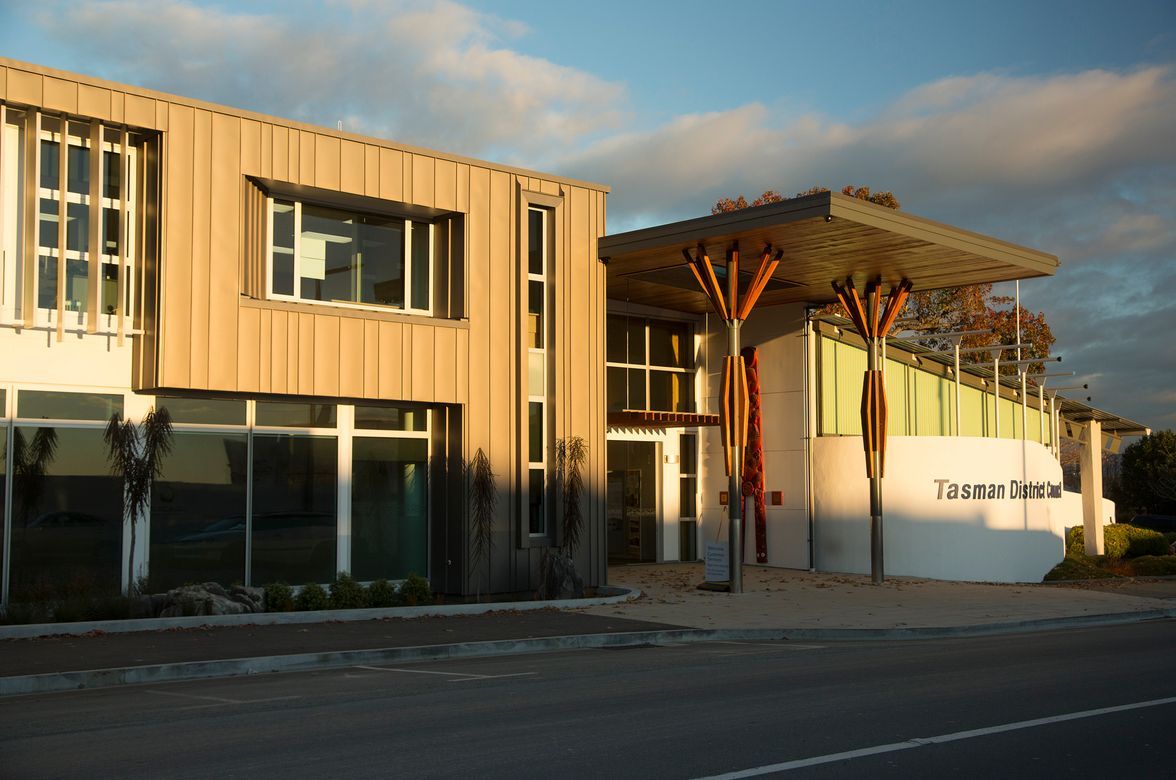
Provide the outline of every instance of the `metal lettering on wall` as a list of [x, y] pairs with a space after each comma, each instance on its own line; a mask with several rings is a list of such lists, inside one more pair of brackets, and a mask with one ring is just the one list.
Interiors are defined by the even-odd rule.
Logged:
[[991, 482], [960, 483], [945, 479], [934, 479], [937, 489], [937, 500], [995, 500], [1004, 499], [1025, 500], [1061, 498], [1063, 489], [1061, 482], [1031, 481], [1010, 480], [1008, 484]]

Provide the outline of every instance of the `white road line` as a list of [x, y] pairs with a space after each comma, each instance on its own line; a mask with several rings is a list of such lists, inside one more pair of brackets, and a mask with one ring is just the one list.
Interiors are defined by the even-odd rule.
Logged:
[[449, 676], [476, 679], [485, 679], [485, 675], [426, 670], [397, 668], [366, 666], [356, 666], [355, 668], [375, 671], [390, 672], [397, 672]]
[[210, 696], [206, 696], [151, 689], [146, 689], [145, 693], [212, 702], [212, 704], [196, 706], [203, 707], [219, 706], [227, 704], [235, 705], [267, 703], [277, 701], [285, 701], [302, 698], [298, 695], [241, 700]]
[[704, 780], [732, 780], [788, 771], [817, 765], [961, 740], [1121, 712], [1176, 703], [1176, 696], [1159, 699], [1070, 713], [923, 738], [916, 738], [903, 742], [881, 745], [757, 767], [699, 779]]
[[449, 680], [446, 682], [457, 683], [468, 682], [474, 680], [482, 680], [508, 678], [527, 676], [534, 676], [538, 672], [527, 672], [493, 675], [486, 675], [472, 676], [462, 679], [455, 679]]
[[239, 700], [210, 696], [203, 696], [167, 691], [148, 689], [145, 693], [191, 699], [216, 702], [222, 704], [238, 704], [243, 703]]

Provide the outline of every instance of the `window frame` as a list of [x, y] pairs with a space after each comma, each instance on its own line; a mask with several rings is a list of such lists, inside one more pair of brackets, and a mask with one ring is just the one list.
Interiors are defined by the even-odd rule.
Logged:
[[[699, 333], [695, 322], [691, 320], [665, 318], [640, 314], [635, 315], [623, 312], [612, 312], [607, 316], [625, 318], [630, 324], [634, 319], [641, 324], [645, 358], [644, 362], [625, 362], [608, 360], [606, 346], [606, 389], [607, 387], [609, 369], [625, 369], [626, 404], [622, 407], [622, 411], [658, 411], [696, 413], [699, 407], [699, 396], [696, 381], [699, 367], [696, 360], [691, 360], [693, 367], [679, 367], [659, 365], [652, 362], [651, 349], [651, 327], [654, 322], [665, 322], [687, 326], [689, 343], [692, 350], [697, 351]], [[692, 389], [690, 408], [681, 410], [653, 409], [651, 393], [653, 372], [661, 374], [677, 374], [683, 376]], [[639, 409], [629, 405], [628, 391], [629, 383], [628, 373], [631, 369], [643, 372], [644, 384], [644, 406]], [[626, 352], [628, 349], [628, 333], [626, 333]]]
[[[550, 400], [552, 351], [548, 348], [552, 341], [551, 314], [551, 250], [552, 214], [551, 209], [528, 203], [525, 210], [527, 231], [526, 238], [527, 243], [525, 285], [527, 292], [525, 317], [530, 318], [530, 288], [532, 283], [540, 283], [542, 287], [542, 309], [539, 326], [541, 348], [525, 344], [528, 360], [524, 374], [526, 385], [526, 428], [527, 432], [526, 483], [526, 529], [529, 540], [550, 538], [552, 534], [552, 514], [550, 462], [549, 453], [551, 442], [551, 405]], [[541, 256], [540, 273], [532, 273], [529, 262], [531, 213], [538, 213], [541, 217], [542, 232], [540, 238]], [[541, 507], [542, 527], [537, 531], [532, 529], [530, 519], [531, 493], [531, 473], [538, 470], [543, 476]], [[541, 409], [540, 460], [533, 460], [530, 451], [530, 410], [532, 404], [539, 404]], [[530, 361], [532, 355], [540, 355], [543, 363], [541, 392], [535, 393], [530, 385]]]
[[[419, 219], [404, 215], [362, 210], [302, 197], [276, 195], [271, 192], [265, 192], [264, 294], [267, 300], [385, 313], [433, 317], [436, 276], [437, 226], [435, 220]], [[304, 204], [349, 213], [356, 216], [376, 216], [400, 221], [402, 225], [403, 245], [402, 255], [405, 305], [400, 307], [375, 303], [335, 300], [326, 301], [301, 297], [298, 262], [301, 254], [302, 232], [302, 212]], [[293, 294], [276, 293], [273, 288], [274, 266], [274, 201], [291, 202], [294, 208], [293, 240], [294, 278]], [[428, 225], [428, 242], [427, 261], [428, 285], [426, 293], [427, 308], [411, 307], [414, 279], [413, 258], [414, 234], [418, 225]]]

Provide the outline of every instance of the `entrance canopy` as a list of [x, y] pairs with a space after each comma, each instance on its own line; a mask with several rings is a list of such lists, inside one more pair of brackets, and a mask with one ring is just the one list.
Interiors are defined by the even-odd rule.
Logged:
[[[879, 277], [886, 289], [908, 279], [916, 291], [1053, 275], [1058, 265], [1058, 257], [832, 192], [825, 192], [756, 207], [602, 237], [599, 242], [600, 260], [608, 264], [608, 297], [692, 313], [704, 313], [712, 307], [683, 258], [683, 250], [694, 252], [700, 243], [710, 257], [721, 260], [736, 241], [745, 258], [758, 258], [767, 246], [783, 255], [757, 303], [757, 307], [791, 303], [826, 303], [837, 300], [830, 282], [852, 278], [860, 290]], [[758, 263], [748, 261], [740, 269], [740, 291], [749, 288]], [[713, 270], [724, 277], [726, 267], [719, 261]], [[726, 278], [719, 278], [718, 283], [726, 289]]]

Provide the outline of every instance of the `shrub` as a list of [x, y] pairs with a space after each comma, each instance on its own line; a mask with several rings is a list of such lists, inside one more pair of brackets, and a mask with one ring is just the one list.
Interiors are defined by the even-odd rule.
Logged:
[[400, 598], [395, 587], [385, 579], [378, 579], [370, 584], [367, 593], [367, 597], [369, 606], [375, 608], [385, 608], [400, 606]]
[[1131, 566], [1134, 576], [1163, 576], [1176, 575], [1176, 555], [1166, 555], [1156, 556], [1148, 555], [1136, 558], [1131, 561]]
[[298, 610], [303, 611], [325, 610], [329, 608], [330, 604], [330, 599], [325, 588], [316, 583], [310, 583], [302, 587], [296, 598], [296, 606]]
[[331, 586], [330, 597], [330, 604], [333, 609], [353, 609], [364, 608], [368, 606], [368, 596], [362, 584], [358, 582], [347, 572], [341, 572]]
[[1043, 577], [1044, 582], [1056, 581], [1109, 578], [1117, 575], [1098, 566], [1099, 558], [1091, 558], [1084, 555], [1067, 555], [1062, 561]]
[[263, 587], [265, 610], [272, 612], [286, 612], [293, 611], [295, 606], [292, 588], [288, 584], [281, 582], [267, 584]]
[[[1158, 532], [1125, 524], [1104, 525], [1104, 552], [1109, 559], [1131, 558], [1144, 555], [1164, 555], [1169, 551], [1163, 535]], [[1084, 554], [1084, 533], [1081, 525], [1070, 529], [1067, 540], [1067, 555]]]
[[432, 604], [433, 596], [428, 580], [414, 573], [410, 573], [406, 580], [402, 583], [399, 589], [399, 594], [404, 604], [408, 606], [414, 606]]

